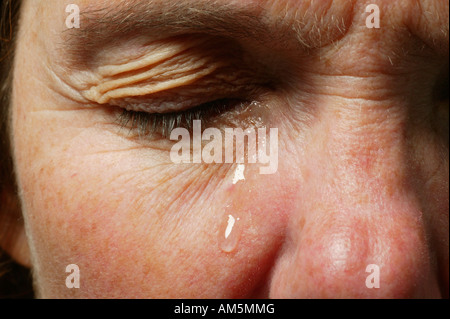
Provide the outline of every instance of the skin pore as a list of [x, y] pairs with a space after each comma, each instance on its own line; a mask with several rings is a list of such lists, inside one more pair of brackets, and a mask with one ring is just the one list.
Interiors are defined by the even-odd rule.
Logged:
[[[367, 29], [365, 7], [374, 1], [296, 1], [292, 0], [200, 1], [76, 1], [82, 14], [82, 28], [67, 30], [65, 7], [74, 0], [24, 0], [17, 43], [12, 98], [12, 139], [14, 160], [25, 228], [17, 228], [17, 238], [27, 238], [29, 249], [19, 249], [14, 257], [33, 269], [37, 297], [142, 298], [234, 298], [242, 297], [303, 298], [371, 298], [448, 297], [449, 249], [448, 202], [448, 102], [436, 98], [435, 89], [448, 65], [448, 1], [375, 1], [382, 11], [381, 29]], [[258, 164], [245, 164], [244, 180], [233, 182], [238, 164], [173, 164], [169, 158], [172, 144], [161, 132], [171, 117], [146, 117], [147, 124], [155, 120], [155, 128], [140, 130], [133, 120], [123, 121], [123, 112], [183, 112], [208, 102], [229, 99], [221, 115], [203, 111], [202, 125], [214, 127], [256, 127], [279, 128], [278, 172], [261, 176]], [[225, 230], [231, 215], [239, 218], [239, 233], [234, 250], [221, 250], [221, 235]], [[78, 264], [82, 280], [80, 289], [68, 289], [65, 284], [68, 264]], [[368, 264], [380, 266], [380, 289], [368, 289], [365, 284]]]

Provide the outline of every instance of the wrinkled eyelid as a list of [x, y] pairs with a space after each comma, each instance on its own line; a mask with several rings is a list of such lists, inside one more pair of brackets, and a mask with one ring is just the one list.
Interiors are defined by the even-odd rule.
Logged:
[[178, 73], [167, 74], [168, 71], [166, 67], [153, 66], [147, 70], [136, 70], [135, 74], [115, 79], [109, 79], [91, 87], [83, 93], [86, 98], [100, 104], [106, 104], [112, 99], [119, 99], [132, 96], [134, 97], [155, 94], [187, 85], [192, 84], [213, 73], [221, 66], [221, 63], [210, 63], [207, 66], [207, 61], [203, 61], [200, 66], [196, 64], [182, 68], [181, 65]]
[[[173, 42], [169, 39], [165, 39], [150, 45], [147, 49], [149, 53], [124, 64], [99, 66], [96, 71], [98, 78], [85, 89], [82, 94], [85, 98], [98, 104], [108, 104], [117, 105], [122, 100], [128, 100], [141, 97], [149, 97], [142, 100], [152, 100], [152, 96], [167, 95], [166, 92], [172, 92], [177, 90], [184, 91], [186, 87], [195, 87], [196, 96], [203, 93], [197, 88], [201, 87], [206, 92], [211, 92], [211, 86], [218, 90], [233, 94], [229, 89], [223, 87], [238, 86], [246, 86], [259, 77], [253, 67], [246, 64], [240, 53], [225, 54], [232, 49], [232, 45], [219, 46], [224, 39], [208, 42], [204, 37], [196, 38], [191, 42]], [[156, 112], [170, 112], [172, 109], [164, 110], [149, 110]], [[193, 92], [187, 92], [186, 96], [192, 96]], [[206, 100], [196, 102], [203, 104]], [[136, 106], [141, 101], [135, 101]]]

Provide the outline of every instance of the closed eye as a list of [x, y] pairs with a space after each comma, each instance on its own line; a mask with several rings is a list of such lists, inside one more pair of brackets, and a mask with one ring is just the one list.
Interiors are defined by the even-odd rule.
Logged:
[[202, 121], [202, 127], [210, 127], [222, 120], [221, 125], [224, 125], [223, 120], [227, 118], [232, 117], [231, 113], [239, 113], [245, 110], [252, 102], [236, 99], [219, 99], [183, 111], [166, 113], [150, 113], [142, 111], [135, 111], [123, 109], [118, 115], [117, 122], [122, 129], [128, 129], [129, 133], [140, 137], [153, 138], [163, 138], [168, 139], [173, 129], [181, 127], [191, 131], [194, 119]]
[[116, 120], [121, 130], [128, 129], [129, 135], [135, 135], [149, 139], [168, 139], [173, 129], [181, 127], [191, 130], [194, 120], [201, 120], [203, 128], [214, 126], [218, 128], [227, 126], [237, 127], [246, 126], [252, 116], [244, 111], [265, 92], [272, 90], [272, 78], [266, 68], [248, 55], [238, 43], [229, 39], [215, 38], [203, 35], [181, 35], [146, 43], [137, 52], [141, 53], [116, 61], [113, 56], [94, 59], [99, 64], [93, 67], [94, 74], [82, 94], [89, 101], [115, 111]]

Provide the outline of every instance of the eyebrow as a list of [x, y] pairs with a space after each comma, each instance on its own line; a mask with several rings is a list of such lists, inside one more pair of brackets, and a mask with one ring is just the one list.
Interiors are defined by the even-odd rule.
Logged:
[[274, 42], [283, 43], [291, 28], [278, 23], [270, 23], [259, 6], [255, 4], [245, 6], [227, 3], [203, 1], [175, 1], [175, 3], [154, 1], [130, 0], [111, 6], [96, 8], [97, 4], [92, 4], [80, 9], [81, 27], [77, 29], [70, 29], [63, 32], [63, 50], [69, 53], [69, 57], [84, 57], [103, 44], [144, 34], [151, 36], [163, 35], [164, 37], [190, 33], [201, 33], [216, 36], [229, 37], [235, 39], [253, 39], [258, 42], [269, 43], [273, 46]]

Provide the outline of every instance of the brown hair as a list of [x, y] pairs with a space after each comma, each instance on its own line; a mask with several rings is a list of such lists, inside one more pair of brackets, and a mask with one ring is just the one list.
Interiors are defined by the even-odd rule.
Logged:
[[[3, 241], [8, 231], [8, 226], [13, 218], [22, 218], [17, 215], [18, 199], [16, 195], [16, 190], [9, 136], [10, 108], [9, 109], [12, 78], [12, 69], [14, 53], [14, 47], [20, 8], [21, 4], [21, 0], [0, 0], [0, 243]], [[30, 271], [14, 262], [6, 253], [0, 250], [0, 298], [29, 298], [33, 297]]]

